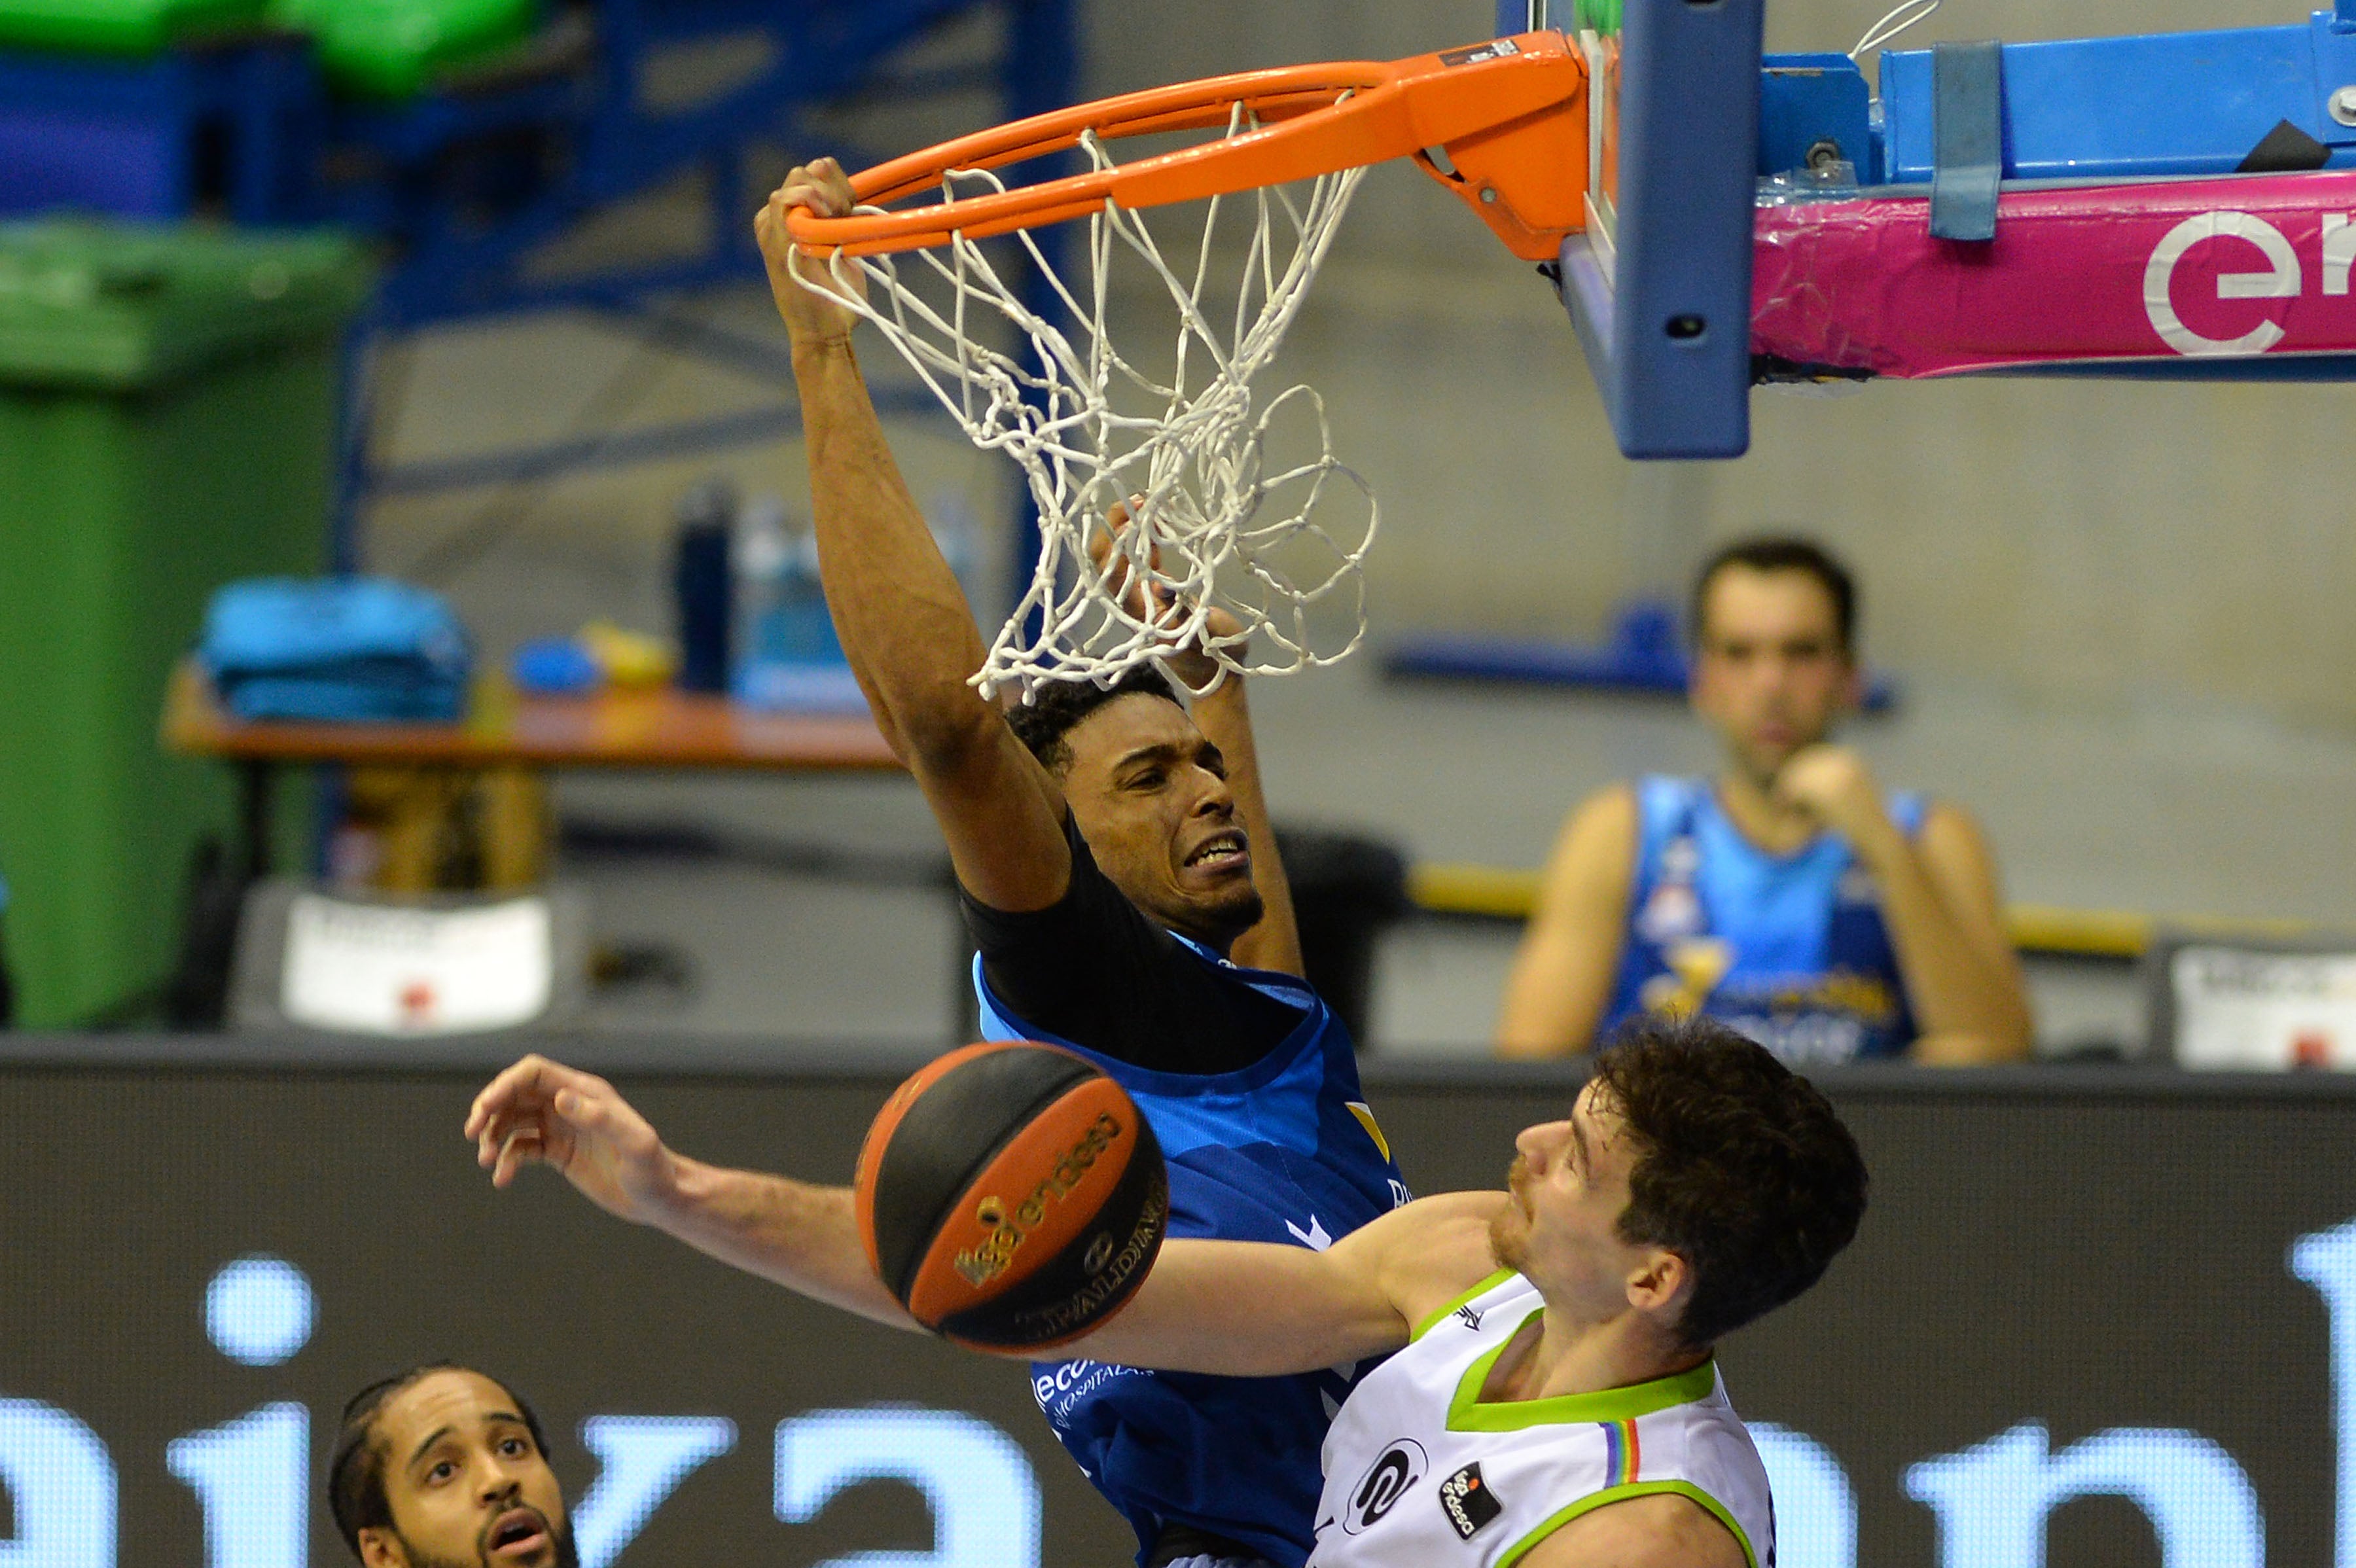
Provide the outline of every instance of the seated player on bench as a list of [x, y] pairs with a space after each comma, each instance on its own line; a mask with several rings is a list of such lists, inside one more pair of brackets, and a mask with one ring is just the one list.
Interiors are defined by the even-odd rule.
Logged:
[[[1358, 1085], [1353, 1044], [1327, 1004], [1301, 979], [1297, 932], [1259, 787], [1244, 682], [1235, 674], [1188, 710], [1151, 666], [1101, 688], [1086, 682], [1049, 684], [1030, 705], [1002, 711], [968, 682], [986, 656], [970, 608], [911, 497], [884, 436], [851, 341], [856, 315], [803, 285], [785, 221], [795, 205], [847, 212], [851, 189], [838, 165], [793, 169], [758, 221], [776, 304], [790, 333], [808, 448], [823, 589], [847, 656], [883, 733], [915, 777], [946, 838], [974, 943], [984, 1035], [1069, 1045], [1123, 1084], [1155, 1127], [1169, 1160], [1173, 1233], [1318, 1246], [1387, 1211], [1407, 1196]], [[1329, 1362], [1276, 1380], [1069, 1375], [1046, 1366], [1033, 1384], [1059, 1439], [1139, 1533], [1144, 1568], [1193, 1560], [1297, 1568], [1307, 1553], [1318, 1444], [1352, 1370]], [[1198, 689], [1213, 673], [1200, 649], [1173, 649], [1171, 663]]]
[[[1100, 1362], [1263, 1378], [1388, 1355], [1357, 1380], [1326, 1437], [1310, 1568], [1770, 1568], [1774, 1560], [1772, 1513], [1763, 1464], [1728, 1401], [1711, 1350], [1719, 1338], [1808, 1289], [1853, 1236], [1865, 1203], [1867, 1174], [1855, 1143], [1822, 1095], [1761, 1047], [1708, 1019], [1642, 1020], [1604, 1053], [1566, 1117], [1522, 1132], [1505, 1192], [1455, 1193], [1408, 1204], [1320, 1251], [1247, 1242], [1170, 1239], [1130, 1304], [1075, 1348]], [[673, 1153], [607, 1082], [534, 1056], [506, 1070], [477, 1097], [465, 1129], [499, 1187], [529, 1162], [551, 1164], [595, 1204], [804, 1294], [892, 1326], [916, 1326], [868, 1263], [851, 1190], [712, 1167]]]
[[1828, 736], [1860, 698], [1852, 578], [1827, 553], [1802, 539], [1757, 538], [1725, 547], [1700, 572], [1691, 598], [1691, 706], [1719, 733], [1726, 760], [1716, 780], [1655, 777], [1602, 790], [1570, 813], [1545, 871], [1538, 900], [1506, 987], [1495, 1042], [1505, 1057], [1547, 1057], [1584, 1050], [1640, 1014], [1719, 1017], [1795, 1065], [1904, 1056], [1922, 1063], [1968, 1064], [2020, 1059], [2029, 1053], [2030, 1022], [2017, 958], [2005, 933], [1994, 858], [1974, 822], [1957, 807], [1905, 792], [1885, 794], [1861, 757]]

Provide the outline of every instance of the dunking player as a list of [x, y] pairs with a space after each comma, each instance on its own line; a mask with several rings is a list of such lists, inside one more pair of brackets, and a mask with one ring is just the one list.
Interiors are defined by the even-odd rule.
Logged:
[[[798, 283], [784, 219], [797, 204], [841, 214], [851, 200], [842, 171], [830, 161], [792, 172], [758, 222], [775, 294], [791, 338], [808, 446], [822, 580], [841, 640], [883, 732], [916, 779], [947, 839], [973, 939], [985, 1035], [1072, 1045], [1119, 1079], [1144, 1109], [1171, 1163], [1172, 1232], [1321, 1247], [1405, 1201], [1406, 1192], [1358, 1089], [1352, 1043], [1300, 972], [1298, 937], [1261, 795], [1243, 682], [1234, 677], [1188, 712], [1157, 671], [1140, 670], [1104, 691], [1086, 683], [1049, 686], [1032, 706], [1002, 713], [966, 682], [986, 654], [970, 611], [902, 479], [877, 422], [851, 341], [857, 316]], [[1037, 1367], [1033, 1388], [1058, 1435], [1095, 1484], [1135, 1526], [1147, 1568], [1197, 1559], [1298, 1565], [1308, 1554], [1317, 1445], [1348, 1380], [1332, 1370], [1254, 1381], [1148, 1373], [1083, 1361]], [[1192, 685], [1209, 683], [1201, 652], [1174, 650], [1173, 660]]]
[[[1408, 1204], [1319, 1251], [1252, 1243], [1172, 1240], [1130, 1306], [1081, 1345], [1098, 1361], [1262, 1377], [1396, 1352], [1358, 1380], [1326, 1436], [1311, 1568], [1772, 1568], [1773, 1523], [1766, 1475], [1715, 1369], [1714, 1342], [1807, 1289], [1853, 1236], [1865, 1202], [1866, 1171], [1854, 1142], [1822, 1096], [1762, 1048], [1713, 1021], [1643, 1019], [1603, 1053], [1567, 1118], [1522, 1132], [1505, 1193], [1457, 1193]], [[849, 1191], [713, 1169], [675, 1155], [605, 1082], [531, 1058], [498, 1077], [477, 1099], [466, 1128], [499, 1186], [529, 1161], [549, 1162], [601, 1206], [812, 1295], [889, 1324], [911, 1322], [866, 1265]]]

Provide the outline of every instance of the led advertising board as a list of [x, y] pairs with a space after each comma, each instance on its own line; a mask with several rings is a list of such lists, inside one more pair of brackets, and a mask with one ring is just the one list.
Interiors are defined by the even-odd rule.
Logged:
[[[343, 1400], [378, 1375], [444, 1357], [483, 1366], [534, 1402], [554, 1436], [584, 1565], [934, 1563], [938, 1568], [1073, 1568], [1126, 1561], [1129, 1535], [1049, 1438], [1027, 1369], [848, 1319], [596, 1212], [546, 1173], [494, 1194], [456, 1130], [484, 1073], [473, 1065], [383, 1070], [0, 1068], [0, 1568], [320, 1568], [346, 1562], [318, 1485]], [[2112, 1072], [1826, 1075], [1874, 1167], [1874, 1202], [1858, 1241], [1811, 1296], [1721, 1347], [1723, 1374], [1771, 1462], [1784, 1568], [1922, 1564], [1946, 1568], [2258, 1568], [2268, 1563], [2356, 1567], [2356, 1090], [2335, 1077], [2165, 1079]], [[708, 1159], [839, 1181], [894, 1073], [667, 1075], [622, 1080], [674, 1145]], [[1454, 1080], [1369, 1070], [1369, 1096], [1418, 1191], [1495, 1183], [1517, 1128], [1567, 1106], [1575, 1077], [1495, 1069]]]

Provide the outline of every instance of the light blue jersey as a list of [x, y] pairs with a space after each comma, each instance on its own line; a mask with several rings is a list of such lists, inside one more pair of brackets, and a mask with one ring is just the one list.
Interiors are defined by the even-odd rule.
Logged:
[[[1147, 1070], [1087, 1049], [1014, 1017], [991, 991], [977, 960], [975, 977], [984, 1038], [1038, 1040], [1074, 1048], [1123, 1085], [1152, 1126], [1169, 1165], [1172, 1235], [1323, 1247], [1408, 1198], [1359, 1086], [1353, 1047], [1343, 1026], [1312, 988], [1291, 975], [1240, 969], [1179, 938], [1194, 959], [1299, 1011], [1300, 1024], [1258, 1062], [1234, 1072], [1195, 1075]], [[1318, 1457], [1327, 1428], [1358, 1369], [1249, 1380], [1149, 1371], [1077, 1360], [1033, 1365], [1033, 1392], [1061, 1442], [1149, 1547], [1165, 1524], [1189, 1525], [1251, 1548], [1282, 1568], [1300, 1568], [1313, 1543], [1314, 1509], [1323, 1483]]]
[[[1708, 780], [1649, 776], [1638, 784], [1639, 851], [1618, 975], [1598, 1040], [1639, 1013], [1705, 1014], [1753, 1038], [1794, 1067], [1900, 1056], [1917, 1035], [1873, 880], [1845, 841], [1826, 832], [1786, 856], [1753, 845], [1726, 815]], [[1919, 832], [1927, 806], [1917, 794], [1896, 793], [1887, 802], [1893, 821], [1910, 838]]]

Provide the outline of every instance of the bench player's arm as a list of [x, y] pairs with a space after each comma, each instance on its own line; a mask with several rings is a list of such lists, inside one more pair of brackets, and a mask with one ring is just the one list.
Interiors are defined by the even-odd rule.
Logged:
[[526, 1164], [548, 1164], [599, 1207], [622, 1219], [662, 1230], [714, 1258], [804, 1294], [893, 1327], [920, 1328], [875, 1276], [858, 1232], [851, 1189], [817, 1186], [758, 1173], [712, 1166], [669, 1151], [645, 1119], [605, 1079], [535, 1055], [527, 1057], [498, 1075], [474, 1101], [465, 1129], [497, 1187], [506, 1187]]
[[1591, 797], [1569, 815], [1545, 869], [1537, 904], [1510, 972], [1495, 1032], [1496, 1053], [1508, 1058], [1558, 1057], [1587, 1048], [1609, 1003], [1624, 941], [1629, 895], [1635, 866], [1639, 816], [1633, 791], [1622, 784]]
[[1517, 1562], [1525, 1568], [1751, 1568], [1740, 1543], [1729, 1529], [1700, 1504], [1677, 1494], [1652, 1494], [1602, 1506], [1578, 1517], [1548, 1534]]
[[1917, 836], [1911, 837], [1897, 824], [1869, 768], [1850, 747], [1821, 744], [1804, 748], [1786, 760], [1773, 781], [1772, 794], [1845, 839], [1879, 889], [1881, 911], [1920, 1035], [1912, 1054], [1915, 1060], [1948, 1065], [2023, 1058], [2030, 1051], [2030, 1020], [2018, 962], [2005, 936], [1991, 854], [1969, 817], [1944, 802], [1931, 808]]
[[1969, 815], [1944, 802], [1932, 806], [1913, 850], [1931, 904], [1892, 886], [1903, 877], [1884, 881], [1884, 909], [1910, 996], [1916, 999], [1921, 1035], [1911, 1050], [1913, 1060], [1933, 1065], [1967, 1065], [2027, 1059], [2034, 1033], [2019, 961], [2006, 930], [1994, 857]]
[[1150, 1274], [1130, 1303], [1100, 1329], [1061, 1352], [1119, 1364], [1233, 1376], [1269, 1376], [1312, 1370], [1387, 1353], [1407, 1344], [1414, 1326], [1497, 1270], [1487, 1241], [1489, 1220], [1508, 1199], [1504, 1193], [1456, 1193], [1423, 1199], [1389, 1212], [1320, 1251], [1294, 1246], [1188, 1239], [1166, 1241]]
[[915, 777], [942, 830], [959, 882], [982, 905], [1015, 912], [1048, 908], [1063, 896], [1071, 872], [1061, 789], [1009, 730], [998, 708], [967, 682], [987, 658], [970, 607], [905, 482], [884, 436], [851, 343], [855, 314], [803, 286], [793, 269], [823, 278], [822, 266], [793, 253], [786, 217], [798, 205], [835, 216], [850, 210], [851, 193], [838, 164], [825, 160], [792, 170], [755, 225], [776, 301], [789, 331], [807, 448], [817, 542], [826, 599], [849, 662], [887, 742]]

